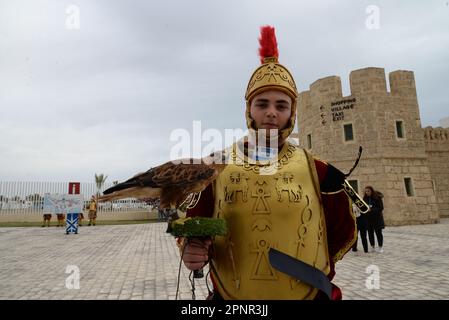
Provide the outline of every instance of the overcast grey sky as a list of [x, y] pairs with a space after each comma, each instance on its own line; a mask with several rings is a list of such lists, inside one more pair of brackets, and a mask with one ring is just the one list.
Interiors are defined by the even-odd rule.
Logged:
[[[351, 70], [372, 66], [385, 68], [386, 73], [400, 69], [414, 71], [423, 126], [438, 126], [438, 120], [449, 115], [449, 0], [419, 1], [340, 1], [190, 0], [138, 1], [75, 0], [71, 1], [43, 0], [0, 0], [0, 180], [43, 181], [93, 181], [94, 172], [109, 175], [108, 181], [121, 180], [169, 159], [170, 149], [175, 143], [169, 140], [171, 131], [179, 127], [191, 131], [193, 120], [201, 120], [202, 129], [246, 128], [244, 120], [244, 93], [250, 76], [259, 63], [257, 54], [259, 27], [266, 24], [275, 25], [281, 62], [290, 68], [301, 92], [317, 79], [332, 75], [341, 76], [344, 95], [349, 95], [349, 74]], [[379, 7], [379, 29], [369, 29], [365, 23], [371, 14], [366, 11], [371, 4]], [[71, 5], [79, 9], [79, 29], [70, 29], [76, 24]]]

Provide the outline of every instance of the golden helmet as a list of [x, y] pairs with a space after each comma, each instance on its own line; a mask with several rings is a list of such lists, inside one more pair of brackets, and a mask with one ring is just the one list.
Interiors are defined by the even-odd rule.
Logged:
[[246, 119], [248, 128], [256, 130], [254, 123], [250, 115], [250, 105], [253, 97], [265, 91], [273, 89], [282, 91], [292, 98], [292, 110], [289, 123], [286, 128], [282, 129], [280, 134], [285, 140], [294, 129], [296, 117], [296, 108], [298, 93], [294, 79], [292, 75], [287, 68], [278, 62], [278, 50], [274, 27], [264, 25], [261, 29], [261, 36], [259, 39], [260, 46], [259, 53], [262, 65], [257, 68], [253, 73], [249, 81], [245, 95], [246, 103]]

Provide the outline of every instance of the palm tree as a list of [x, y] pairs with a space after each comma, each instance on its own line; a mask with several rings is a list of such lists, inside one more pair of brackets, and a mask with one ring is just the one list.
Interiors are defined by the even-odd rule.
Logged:
[[95, 174], [95, 181], [97, 189], [97, 197], [100, 196], [100, 191], [102, 188], [108, 176], [103, 174]]

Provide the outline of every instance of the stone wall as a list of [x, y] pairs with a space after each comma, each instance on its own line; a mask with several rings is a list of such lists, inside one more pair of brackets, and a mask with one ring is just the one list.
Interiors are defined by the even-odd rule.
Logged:
[[436, 193], [437, 202], [439, 207], [441, 217], [449, 217], [449, 128], [444, 129], [440, 127], [435, 128], [427, 127], [422, 130], [426, 145], [426, 152], [428, 160], [428, 166], [431, 173]]

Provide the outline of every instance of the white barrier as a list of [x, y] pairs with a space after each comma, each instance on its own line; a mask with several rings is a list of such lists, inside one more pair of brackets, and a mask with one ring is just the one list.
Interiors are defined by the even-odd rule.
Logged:
[[[64, 194], [68, 193], [68, 182], [42, 182], [0, 181], [0, 217], [6, 215], [15, 214], [32, 214], [43, 215], [43, 198], [45, 193], [58, 194]], [[115, 213], [120, 212], [150, 212], [153, 208], [144, 202], [133, 199], [125, 199], [106, 203], [98, 203], [97, 208], [98, 214], [105, 212]], [[98, 191], [95, 183], [80, 183], [80, 193], [83, 197], [85, 210], [87, 210], [91, 196], [103, 191], [114, 185], [111, 183], [107, 183]]]

